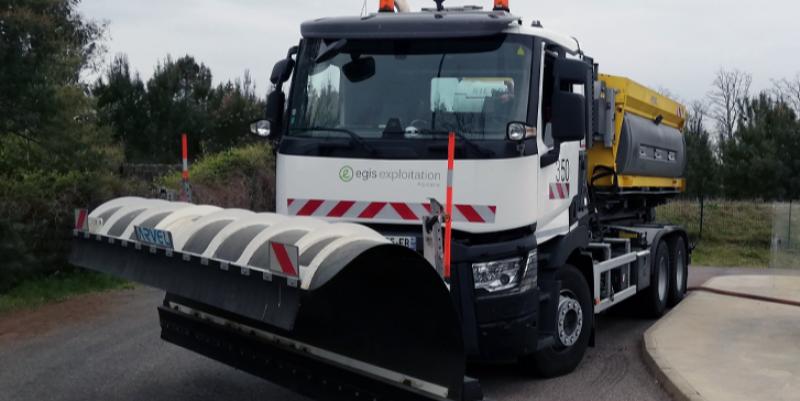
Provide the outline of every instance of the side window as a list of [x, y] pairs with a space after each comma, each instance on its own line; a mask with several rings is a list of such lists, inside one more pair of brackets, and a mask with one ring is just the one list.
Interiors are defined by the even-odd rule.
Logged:
[[552, 117], [552, 99], [554, 87], [553, 65], [556, 56], [548, 52], [545, 55], [543, 77], [542, 102], [542, 120], [544, 128], [543, 142], [549, 147], [552, 147], [554, 143], [552, 133], [552, 127], [551, 123]]

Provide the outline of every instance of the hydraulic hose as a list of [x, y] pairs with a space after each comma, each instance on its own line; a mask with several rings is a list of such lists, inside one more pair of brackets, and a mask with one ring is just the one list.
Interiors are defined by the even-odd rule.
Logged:
[[791, 306], [800, 307], [800, 301], [789, 300], [785, 299], [751, 294], [733, 291], [719, 289], [703, 286], [688, 287], [688, 291], [701, 291], [708, 292], [720, 295], [735, 297], [740, 298], [760, 301], [773, 303]]

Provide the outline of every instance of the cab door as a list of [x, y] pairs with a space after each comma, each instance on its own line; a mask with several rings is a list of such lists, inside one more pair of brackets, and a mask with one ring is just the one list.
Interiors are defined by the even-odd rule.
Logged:
[[543, 129], [539, 145], [540, 152], [539, 189], [539, 216], [537, 230], [537, 240], [541, 243], [555, 236], [566, 234], [570, 229], [570, 206], [579, 192], [580, 183], [580, 150], [590, 126], [591, 117], [586, 94], [590, 92], [591, 66], [582, 60], [568, 59], [563, 51], [548, 46], [544, 52], [543, 58], [541, 100], [541, 125]]

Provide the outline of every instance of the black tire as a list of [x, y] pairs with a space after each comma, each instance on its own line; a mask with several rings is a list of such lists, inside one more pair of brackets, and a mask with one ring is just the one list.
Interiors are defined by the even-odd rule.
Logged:
[[643, 312], [646, 317], [657, 318], [663, 316], [666, 310], [669, 296], [670, 259], [670, 254], [668, 245], [665, 241], [661, 240], [656, 248], [655, 256], [651, 260], [651, 268], [650, 285], [642, 293], [640, 300]]
[[[561, 281], [561, 294], [557, 316], [557, 327], [565, 328], [564, 337], [566, 341], [561, 340], [562, 336], [556, 333], [556, 344], [525, 357], [522, 361], [523, 366], [536, 375], [549, 378], [563, 375], [572, 372], [580, 363], [588, 346], [593, 325], [594, 313], [590, 290], [584, 277], [576, 267], [569, 265], [560, 267], [556, 274], [556, 279]], [[573, 309], [577, 305], [573, 300], [580, 306], [580, 314]], [[562, 308], [562, 302], [563, 296], [571, 300], [565, 300]], [[572, 343], [566, 347], [563, 342]], [[562, 318], [562, 309], [565, 313]]]
[[687, 252], [686, 243], [682, 235], [676, 235], [670, 242], [670, 258], [671, 262], [670, 269], [670, 280], [668, 304], [671, 307], [677, 305], [684, 297], [686, 293], [688, 273]]

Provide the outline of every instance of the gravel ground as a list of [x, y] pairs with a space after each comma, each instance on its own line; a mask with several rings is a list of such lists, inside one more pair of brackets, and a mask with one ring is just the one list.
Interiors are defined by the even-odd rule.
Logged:
[[[300, 400], [304, 399], [267, 382], [161, 341], [156, 309], [162, 298], [161, 291], [143, 288], [88, 295], [30, 311], [17, 312], [0, 318], [0, 400], [79, 400], [96, 399], [165, 401], [177, 399], [199, 400]], [[574, 373], [560, 378], [545, 380], [527, 376], [515, 366], [489, 366], [473, 367], [470, 372], [481, 379], [487, 397], [494, 400], [670, 400], [644, 365], [641, 355], [641, 334], [655, 322], [619, 315], [604, 315], [600, 318], [596, 347], [589, 350], [583, 362]], [[691, 270], [690, 285], [700, 284], [710, 277], [722, 274], [763, 272], [756, 269], [723, 269], [704, 268]]]

